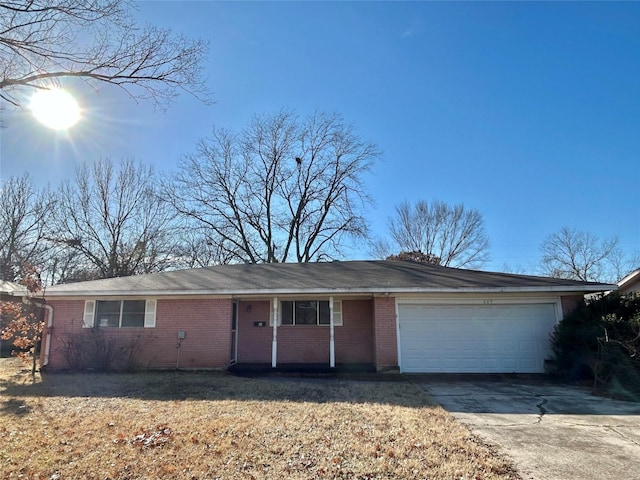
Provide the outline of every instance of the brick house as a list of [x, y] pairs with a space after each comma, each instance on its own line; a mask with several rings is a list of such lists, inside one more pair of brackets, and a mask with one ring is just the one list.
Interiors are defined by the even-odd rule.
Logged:
[[51, 370], [69, 368], [78, 357], [78, 349], [98, 339], [120, 343], [111, 354], [133, 357], [140, 368], [224, 369], [234, 364], [255, 364], [279, 367], [287, 365], [323, 365], [329, 368], [347, 365], [366, 365], [379, 371], [396, 370], [403, 372], [506, 372], [543, 373], [545, 360], [550, 355], [549, 335], [556, 323], [587, 293], [612, 289], [610, 285], [540, 277], [464, 270], [401, 261], [348, 261], [320, 263], [228, 265], [59, 285], [47, 289], [48, 316], [40, 363]]

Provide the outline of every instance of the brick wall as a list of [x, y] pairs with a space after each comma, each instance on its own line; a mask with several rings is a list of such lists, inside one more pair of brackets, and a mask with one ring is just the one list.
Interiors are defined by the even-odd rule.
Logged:
[[335, 339], [336, 363], [374, 363], [373, 336], [373, 313], [371, 300], [342, 301], [344, 325], [340, 327], [335, 327]]
[[573, 310], [574, 310], [579, 303], [584, 299], [583, 295], [574, 295], [570, 296], [561, 296], [562, 313], [564, 317]]
[[[54, 308], [54, 322], [51, 331], [48, 326], [49, 320], [49, 311], [45, 309], [45, 327], [42, 338], [47, 340], [47, 335], [52, 334], [49, 338], [50, 344], [50, 352], [48, 368], [53, 369], [59, 369], [68, 367], [65, 357], [62, 351], [62, 341], [69, 341], [71, 333], [78, 333], [82, 331], [82, 322], [84, 307], [84, 301], [58, 300], [60, 301], [47, 301]], [[40, 356], [40, 363], [44, 365], [46, 350], [46, 346], [43, 340]]]
[[396, 326], [396, 320], [395, 297], [374, 297], [373, 302], [374, 326], [373, 324], [375, 355], [375, 364], [378, 371], [398, 368], [398, 362]]
[[[156, 328], [103, 328], [96, 331], [106, 339], [112, 339], [117, 345], [134, 348], [136, 353], [136, 365], [141, 368], [175, 368], [177, 364], [177, 331], [186, 332], [186, 338], [181, 342], [179, 364], [179, 368], [225, 368], [229, 363], [231, 352], [230, 340], [232, 305], [231, 300], [223, 299], [202, 299], [168, 300], [157, 299]], [[53, 300], [49, 302], [54, 307], [54, 321], [51, 333], [51, 349], [49, 359], [49, 368], [55, 370], [69, 367], [64, 350], [64, 344], [70, 340], [83, 341], [85, 345], [97, 338], [93, 329], [82, 328], [84, 301]], [[40, 360], [44, 360], [44, 347]], [[115, 367], [123, 367], [121, 361]]]
[[324, 363], [328, 364], [330, 360], [330, 351], [329, 344], [330, 338], [329, 327], [321, 326], [298, 325], [296, 326], [282, 326], [278, 328], [278, 348], [277, 363]]
[[[228, 366], [231, 358], [231, 331], [232, 303], [230, 299], [186, 299], [182, 300], [158, 300], [156, 327], [160, 354], [157, 361], [159, 366], [173, 366], [176, 355], [177, 331], [186, 331], [186, 338], [182, 341], [180, 349], [180, 368], [224, 368]], [[165, 364], [171, 359], [171, 365]]]
[[[343, 326], [334, 326], [336, 363], [373, 363], [373, 353], [372, 307], [370, 300], [344, 301], [342, 302], [343, 314]], [[238, 356], [238, 363], [271, 363], [273, 328], [269, 327], [270, 301], [243, 301], [239, 303]], [[330, 330], [328, 326], [297, 326], [278, 326], [278, 363], [330, 363]], [[265, 327], [254, 326], [254, 322], [267, 322]], [[247, 305], [251, 305], [251, 312], [247, 311]]]

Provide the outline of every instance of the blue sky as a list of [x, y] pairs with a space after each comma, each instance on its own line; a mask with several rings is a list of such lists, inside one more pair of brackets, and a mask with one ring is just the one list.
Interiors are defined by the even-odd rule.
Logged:
[[[602, 237], [618, 236], [625, 252], [640, 251], [640, 3], [466, 2], [174, 2], [139, 2], [139, 19], [211, 42], [205, 70], [215, 103], [207, 107], [185, 94], [164, 113], [155, 111], [150, 103], [136, 103], [116, 89], [102, 86], [96, 91], [81, 84], [69, 85], [84, 107], [84, 120], [66, 135], [53, 132], [37, 124], [27, 112], [5, 110], [0, 152], [0, 175], [4, 178], [28, 171], [38, 182], [55, 184], [71, 175], [81, 160], [132, 157], [152, 164], [161, 172], [171, 172], [181, 155], [193, 151], [196, 141], [208, 134], [212, 125], [240, 129], [254, 113], [270, 113], [287, 106], [304, 115], [314, 110], [337, 111], [356, 127], [362, 137], [377, 144], [385, 154], [366, 182], [377, 205], [369, 213], [373, 234], [385, 234], [387, 218], [400, 200], [439, 199], [481, 210], [490, 240], [492, 261], [485, 268], [528, 270], [539, 257], [539, 245], [546, 236], [564, 226], [585, 230]], [[348, 255], [353, 258], [366, 258], [366, 249]]]

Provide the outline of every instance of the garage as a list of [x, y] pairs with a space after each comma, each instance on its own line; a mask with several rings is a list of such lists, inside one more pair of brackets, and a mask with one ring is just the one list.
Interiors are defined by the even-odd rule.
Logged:
[[549, 336], [556, 322], [556, 303], [516, 303], [501, 305], [486, 304], [476, 305], [428, 305], [417, 303], [398, 303], [398, 312], [400, 368], [404, 373], [544, 373], [544, 361], [551, 354]]

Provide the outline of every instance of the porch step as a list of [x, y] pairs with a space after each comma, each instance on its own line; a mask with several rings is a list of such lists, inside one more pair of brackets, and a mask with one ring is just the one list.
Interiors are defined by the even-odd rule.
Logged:
[[265, 375], [274, 373], [281, 374], [314, 374], [312, 375], [320, 374], [324, 375], [341, 374], [347, 373], [351, 374], [356, 373], [376, 373], [375, 365], [366, 363], [358, 364], [337, 364], [335, 368], [331, 368], [328, 364], [280, 364], [274, 368], [269, 363], [237, 363], [228, 367], [229, 372], [236, 375]]

